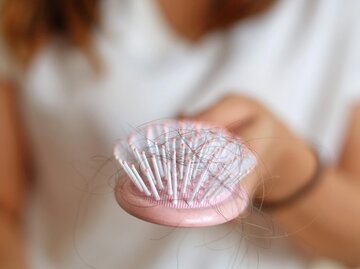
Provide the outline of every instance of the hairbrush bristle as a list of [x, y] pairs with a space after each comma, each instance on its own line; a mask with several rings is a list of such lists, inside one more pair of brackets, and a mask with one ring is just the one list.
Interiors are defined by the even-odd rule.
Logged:
[[144, 199], [150, 203], [175, 208], [199, 208], [209, 206], [228, 198], [241, 180], [252, 170], [255, 165], [256, 161], [254, 156], [239, 138], [232, 135], [222, 128], [212, 126], [207, 124], [190, 121], [177, 121], [164, 121], [146, 126], [129, 135], [128, 139], [115, 147], [114, 155], [119, 162], [128, 178], [132, 183], [133, 189], [129, 190], [136, 194], [140, 199]]

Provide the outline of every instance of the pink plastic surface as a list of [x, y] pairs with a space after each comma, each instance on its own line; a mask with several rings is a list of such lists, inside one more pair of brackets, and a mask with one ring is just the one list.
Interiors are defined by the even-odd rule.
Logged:
[[[217, 225], [230, 221], [239, 216], [246, 208], [248, 204], [248, 197], [241, 185], [234, 189], [234, 194], [228, 193], [227, 197], [222, 197], [222, 201], [218, 203], [210, 204], [201, 207], [187, 206], [183, 207], [179, 206], [173, 207], [170, 201], [156, 201], [143, 196], [135, 189], [129, 180], [120, 180], [119, 184], [117, 185], [115, 193], [117, 201], [122, 208], [130, 214], [136, 217], [146, 221], [168, 226], [181, 227], [201, 227]], [[179, 201], [180, 203], [185, 201]]]

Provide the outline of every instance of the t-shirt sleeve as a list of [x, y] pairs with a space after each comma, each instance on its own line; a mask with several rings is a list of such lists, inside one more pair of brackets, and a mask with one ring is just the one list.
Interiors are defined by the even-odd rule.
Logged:
[[340, 154], [348, 126], [348, 121], [351, 115], [353, 105], [360, 104], [360, 22], [360, 18], [357, 11], [360, 7], [360, 1], [350, 1], [343, 4], [346, 9], [340, 14], [346, 14], [342, 17], [340, 32], [342, 33], [336, 41], [343, 45], [339, 50], [341, 59], [338, 63], [334, 76], [338, 76], [338, 81], [330, 86], [325, 94], [334, 96], [330, 104], [331, 108], [324, 116], [327, 120], [328, 118], [324, 134], [318, 142], [327, 145], [335, 145], [335, 151], [330, 154], [332, 158], [331, 162], [335, 162]]
[[334, 86], [339, 92], [338, 100], [343, 103], [346, 110], [347, 110], [347, 114], [351, 113], [351, 107], [360, 103], [360, 18], [356, 12], [360, 7], [360, 1], [353, 1], [346, 4], [347, 9], [346, 16], [343, 20], [342, 32], [345, 33], [341, 38], [345, 44], [343, 51], [343, 56], [339, 72], [341, 72], [341, 78], [338, 84]]
[[[346, 52], [344, 59], [344, 65], [343, 69], [344, 75], [344, 79], [341, 86], [346, 95], [346, 98], [351, 102], [360, 102], [360, 17], [356, 14], [352, 14], [353, 16], [348, 21], [347, 26], [349, 33], [349, 37], [347, 41], [347, 45]], [[354, 3], [355, 7], [351, 10], [359, 10], [360, 6], [360, 1]]]

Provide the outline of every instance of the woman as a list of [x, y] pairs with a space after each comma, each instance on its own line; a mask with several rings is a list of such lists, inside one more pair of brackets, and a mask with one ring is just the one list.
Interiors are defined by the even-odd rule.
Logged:
[[[360, 108], [349, 110], [359, 93], [359, 35], [358, 2], [354, 1], [237, 1], [196, 1], [162, 0], [156, 1], [33, 1], [4, 1], [2, 15], [3, 55], [14, 58], [2, 61], [0, 95], [0, 169], [0, 268], [156, 268], [224, 268], [228, 267], [255, 268], [304, 268], [309, 257], [323, 255], [353, 266], [360, 264], [360, 203], [359, 168], [360, 146], [359, 142]], [[223, 125], [235, 134], [245, 138], [261, 159], [259, 170], [262, 176], [252, 175], [247, 181], [248, 191], [263, 199], [266, 212], [285, 233], [264, 236], [272, 239], [268, 247], [256, 248], [244, 238], [260, 237], [263, 229], [256, 229], [255, 234], [242, 230], [247, 222], [249, 228], [268, 226], [259, 220], [254, 221], [239, 217], [239, 222], [208, 229], [172, 230], [139, 221], [125, 214], [114, 202], [112, 187], [107, 182], [114, 170], [112, 163], [98, 157], [93, 161], [88, 160], [94, 155], [109, 155], [111, 148], [127, 127], [164, 117], [174, 117], [180, 114]], [[321, 165], [315, 151], [325, 158]], [[28, 192], [30, 174], [34, 180]], [[25, 173], [30, 163], [33, 173]], [[289, 246], [284, 234], [294, 243]]]

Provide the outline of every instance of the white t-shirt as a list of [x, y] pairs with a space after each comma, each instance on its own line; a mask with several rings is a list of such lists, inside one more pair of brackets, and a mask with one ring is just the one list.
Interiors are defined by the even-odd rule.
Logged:
[[[29, 253], [33, 268], [41, 269], [62, 268], [126, 268], [130, 269], [207, 268], [303, 268], [306, 264], [284, 239], [264, 240], [259, 248], [248, 232], [241, 232], [241, 225], [225, 225], [203, 229], [172, 229], [144, 222], [126, 214], [116, 203], [113, 192], [115, 179], [113, 174], [119, 167], [110, 159], [113, 145], [131, 129], [148, 121], [175, 116], [180, 112], [192, 113], [209, 105], [228, 92], [252, 96], [267, 106], [300, 136], [312, 142], [329, 161], [334, 161], [338, 153], [350, 105], [360, 96], [360, 30], [360, 1], [322, 0], [279, 0], [271, 10], [256, 18], [239, 23], [226, 32], [211, 34], [200, 43], [190, 44], [175, 35], [168, 27], [154, 1], [146, 0], [103, 0], [101, 8], [103, 22], [99, 30], [94, 33], [94, 42], [105, 71], [99, 76], [94, 74], [83, 55], [78, 51], [58, 42], [44, 48], [21, 78], [22, 89], [23, 115], [34, 163], [36, 182], [29, 205], [28, 222]], [[269, 221], [259, 219], [260, 226]]]

